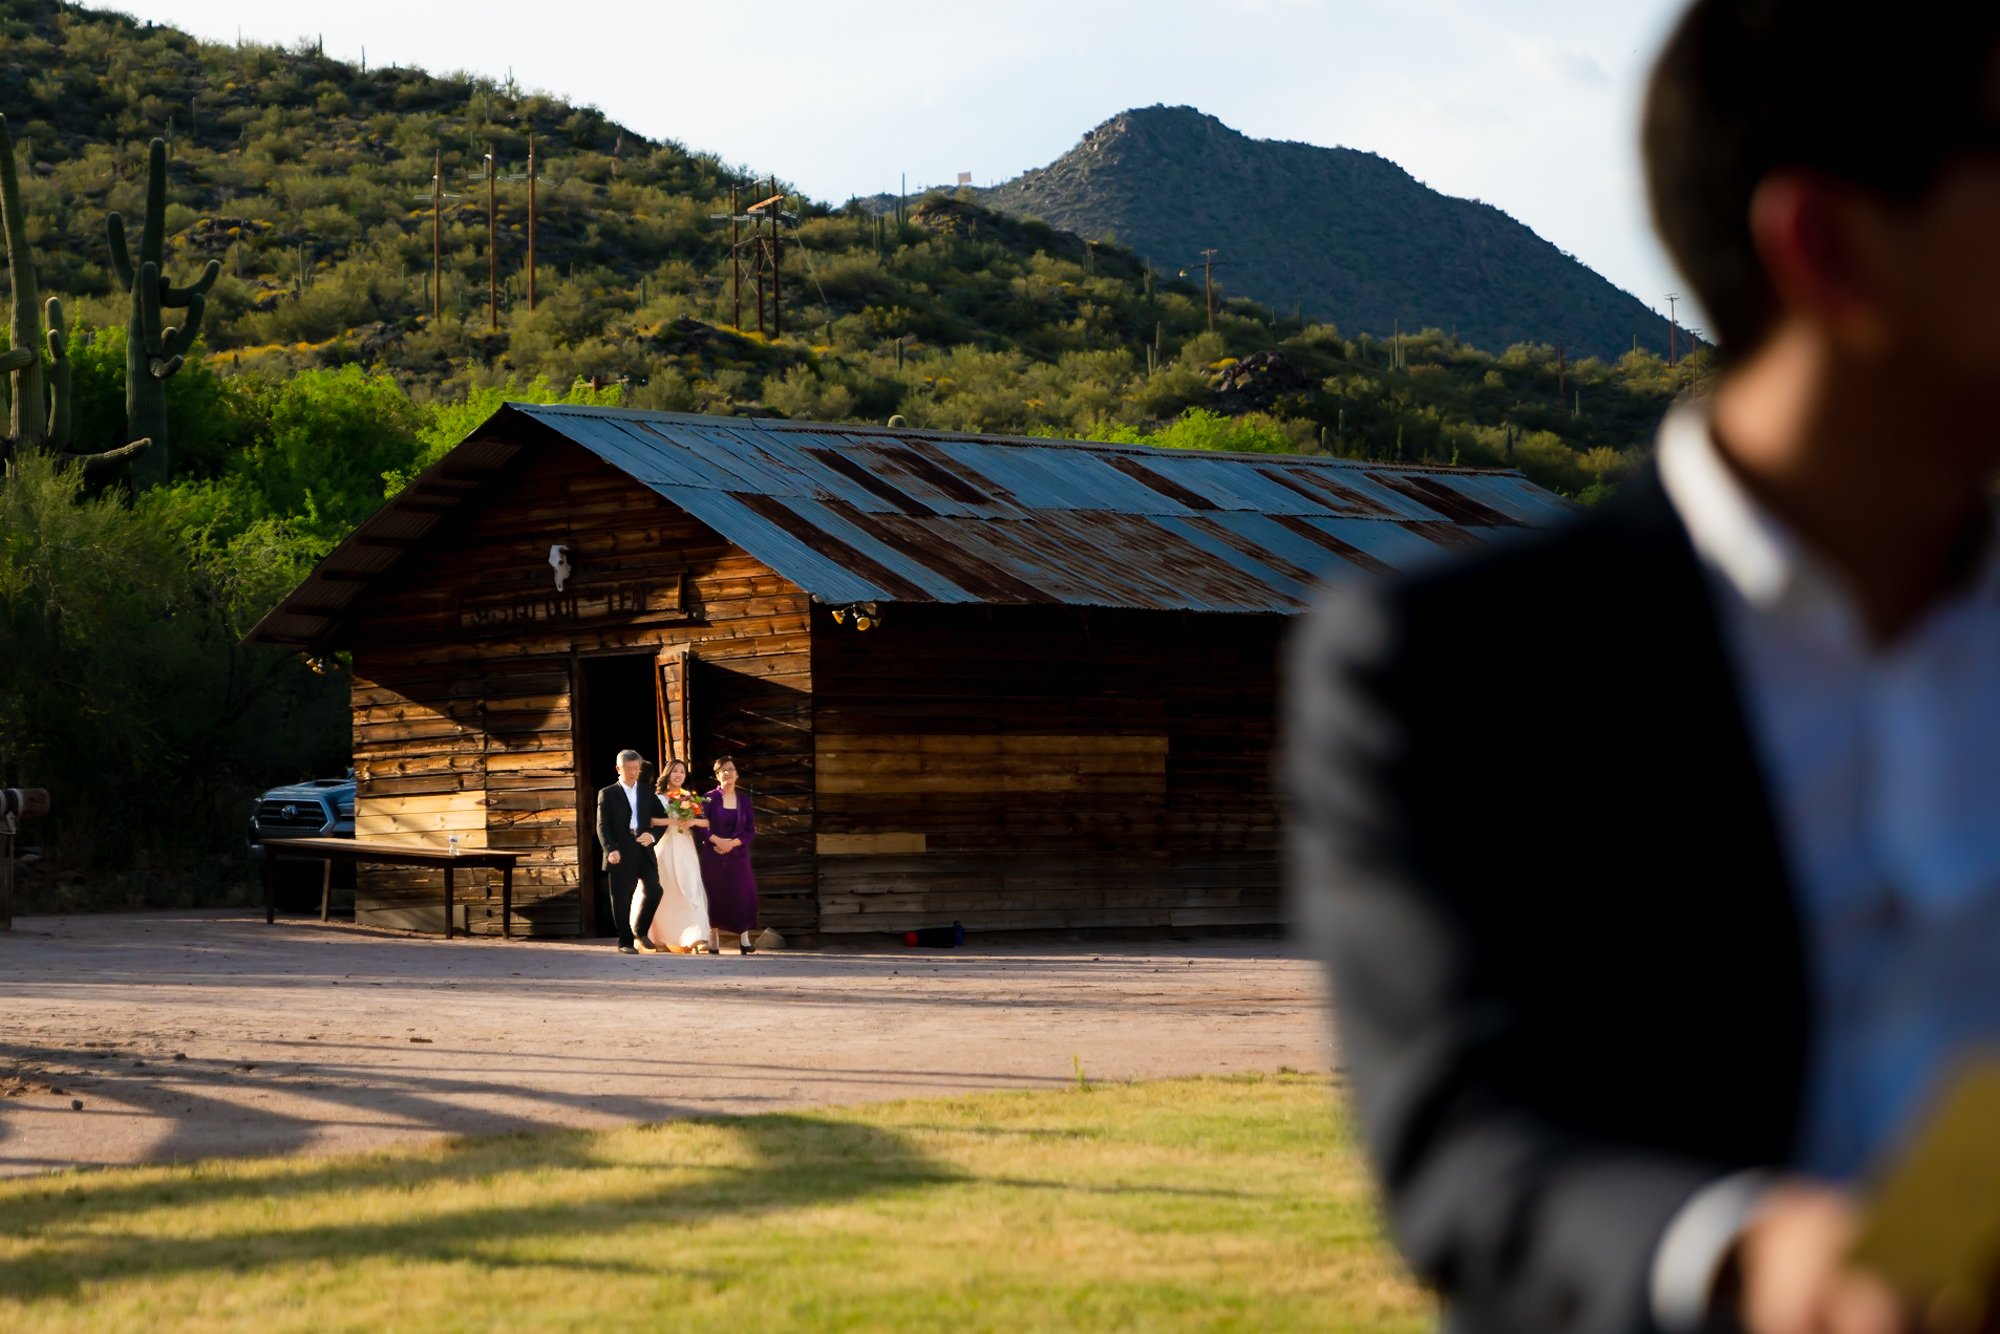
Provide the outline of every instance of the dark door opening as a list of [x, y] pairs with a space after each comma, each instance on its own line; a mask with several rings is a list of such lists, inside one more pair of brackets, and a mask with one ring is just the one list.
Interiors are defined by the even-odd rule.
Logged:
[[617, 779], [616, 758], [621, 749], [634, 749], [654, 765], [660, 753], [659, 720], [654, 653], [578, 659], [574, 691], [577, 747], [575, 759], [579, 798], [579, 871], [583, 894], [585, 934], [614, 935], [608, 888], [595, 835], [596, 791]]

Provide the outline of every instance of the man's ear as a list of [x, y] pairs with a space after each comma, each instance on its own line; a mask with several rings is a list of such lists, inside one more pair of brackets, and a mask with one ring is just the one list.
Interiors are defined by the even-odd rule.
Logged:
[[1880, 277], [1882, 204], [1855, 187], [1806, 170], [1772, 172], [1753, 191], [1750, 210], [1750, 235], [1777, 301], [1780, 317], [1806, 320], [1837, 342], [1859, 351], [1882, 345], [1885, 335]]

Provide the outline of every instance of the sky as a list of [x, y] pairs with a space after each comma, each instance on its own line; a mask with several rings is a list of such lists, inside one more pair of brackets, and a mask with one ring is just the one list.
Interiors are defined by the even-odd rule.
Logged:
[[[323, 41], [328, 56], [487, 75], [599, 108], [629, 129], [788, 180], [812, 197], [837, 205], [853, 195], [955, 182], [960, 171], [985, 186], [1050, 162], [1118, 111], [1157, 103], [1193, 105], [1249, 136], [1379, 152], [1437, 191], [1493, 204], [1658, 311], [1680, 286], [1649, 228], [1636, 149], [1638, 106], [1651, 60], [1684, 0], [875, 0], [745, 0], [569, 0], [557, 5], [500, 0], [343, 0], [339, 5], [273, 0], [116, 0], [107, 6], [216, 40]], [[1700, 328], [1701, 315], [1683, 298], [1681, 324]]]

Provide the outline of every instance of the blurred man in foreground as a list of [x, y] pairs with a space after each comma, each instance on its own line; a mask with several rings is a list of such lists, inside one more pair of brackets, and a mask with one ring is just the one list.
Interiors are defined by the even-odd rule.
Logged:
[[2000, 428], [2000, 6], [1900, 10], [1799, 0], [1696, 0], [1668, 43], [1649, 90], [1643, 146], [1657, 227], [1710, 316], [1725, 369], [1710, 401], [1676, 407], [1660, 429], [1656, 469], [1571, 526], [1405, 582], [1334, 588], [1294, 643], [1286, 726], [1294, 908], [1332, 967], [1343, 1056], [1399, 1244], [1467, 1331], [1913, 1331], [1927, 1328], [1905, 1296], [1847, 1261], [1863, 1174], [1894, 1152], [1957, 1054], [2000, 1039], [2000, 569], [1991, 488]]

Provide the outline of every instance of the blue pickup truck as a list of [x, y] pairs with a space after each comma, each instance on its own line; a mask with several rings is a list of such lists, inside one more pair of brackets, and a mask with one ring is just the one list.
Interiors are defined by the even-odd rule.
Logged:
[[314, 780], [272, 788], [257, 799], [247, 827], [248, 850], [253, 861], [263, 857], [262, 840], [268, 837], [305, 837], [310, 836], [353, 837], [357, 783], [351, 772], [344, 778]]

